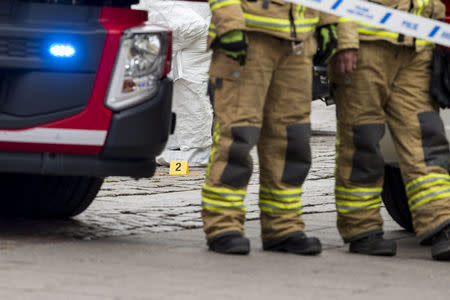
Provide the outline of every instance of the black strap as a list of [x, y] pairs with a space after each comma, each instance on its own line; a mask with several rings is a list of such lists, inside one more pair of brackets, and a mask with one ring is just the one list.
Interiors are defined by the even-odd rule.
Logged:
[[294, 5], [290, 4], [289, 16], [291, 27], [291, 37], [295, 38], [297, 37], [295, 24], [293, 12], [293, 6]]

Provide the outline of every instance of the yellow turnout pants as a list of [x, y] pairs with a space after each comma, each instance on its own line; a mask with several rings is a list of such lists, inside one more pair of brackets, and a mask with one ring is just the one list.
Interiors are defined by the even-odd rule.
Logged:
[[395, 45], [382, 41], [361, 41], [358, 53], [357, 69], [348, 77], [331, 74], [332, 85], [337, 106], [338, 125], [336, 182], [335, 193], [338, 216], [337, 224], [340, 233], [346, 242], [362, 237], [375, 231], [381, 231], [382, 223], [380, 209], [384, 170], [384, 162], [380, 152], [379, 143], [384, 134], [386, 123], [391, 133], [395, 147], [400, 157], [399, 164], [406, 187], [406, 191], [416, 233], [423, 238], [429, 237], [446, 224], [450, 223], [450, 178], [448, 174], [449, 150], [443, 125], [438, 113], [438, 107], [429, 94], [431, 50], [416, 52], [413, 48]]
[[312, 83], [312, 57], [316, 49], [315, 41], [311, 38], [304, 42], [304, 48], [300, 56], [293, 55], [291, 42], [262, 33], [248, 32], [249, 41], [247, 61], [243, 67], [216, 48], [214, 52], [210, 72], [210, 77], [215, 89], [214, 96], [215, 123], [212, 150], [206, 178], [202, 193], [202, 216], [204, 224], [204, 230], [208, 239], [225, 232], [234, 231], [243, 232], [245, 213], [244, 199], [249, 179], [252, 173], [252, 161], [248, 152], [257, 145], [260, 168], [260, 181], [259, 204], [261, 215], [262, 237], [264, 241], [283, 236], [289, 233], [304, 230], [304, 223], [301, 217], [302, 206], [301, 202], [302, 186], [310, 166], [311, 157], [309, 148]]

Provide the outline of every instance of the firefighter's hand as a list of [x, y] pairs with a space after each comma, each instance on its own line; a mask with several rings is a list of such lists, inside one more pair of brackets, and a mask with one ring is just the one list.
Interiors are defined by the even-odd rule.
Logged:
[[228, 56], [238, 61], [241, 65], [245, 64], [247, 54], [248, 38], [245, 32], [241, 30], [235, 30], [228, 32], [221, 36], [219, 42], [220, 50], [224, 52]]
[[357, 49], [346, 49], [341, 51], [340, 51], [335, 54], [331, 61], [331, 67], [333, 72], [336, 73], [345, 74], [349, 74], [353, 72], [356, 68], [357, 62]]
[[314, 57], [314, 65], [318, 66], [323, 65], [327, 65], [336, 52], [337, 45], [337, 41], [336, 24], [327, 24], [329, 25], [322, 26], [316, 29], [316, 35], [318, 46], [318, 50]]

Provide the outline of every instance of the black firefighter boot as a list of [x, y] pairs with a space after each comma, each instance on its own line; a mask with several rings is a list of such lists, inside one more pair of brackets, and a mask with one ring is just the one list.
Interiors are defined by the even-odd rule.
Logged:
[[370, 235], [350, 242], [349, 251], [353, 253], [365, 254], [367, 255], [390, 256], [394, 256], [396, 253], [397, 246], [395, 241], [389, 240], [384, 240], [382, 232], [378, 232]]
[[226, 232], [219, 234], [211, 239], [207, 243], [210, 250], [216, 252], [226, 254], [238, 254], [245, 255], [250, 252], [250, 244], [249, 239], [243, 236], [240, 232], [236, 231], [229, 231], [231, 232]]
[[315, 255], [321, 253], [321, 245], [320, 240], [314, 237], [307, 237], [304, 232], [299, 231], [297, 232], [290, 233], [282, 237], [272, 240], [263, 243], [263, 250], [268, 251], [274, 251], [305, 255]]
[[432, 242], [431, 252], [433, 259], [437, 260], [446, 261], [450, 260], [450, 225], [449, 225], [439, 232], [433, 237]]

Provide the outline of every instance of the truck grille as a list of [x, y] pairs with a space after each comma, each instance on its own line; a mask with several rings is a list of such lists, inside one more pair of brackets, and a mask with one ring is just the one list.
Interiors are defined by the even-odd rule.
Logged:
[[[74, 115], [82, 111], [89, 101], [101, 59], [107, 33], [105, 28], [99, 23], [101, 7], [46, 4], [56, 2], [49, 0], [42, 3], [28, 2], [16, 0], [0, 0], [0, 129], [19, 129], [31, 127], [63, 119]], [[55, 45], [68, 43], [76, 49], [77, 55], [65, 58], [52, 54], [51, 49]]]

